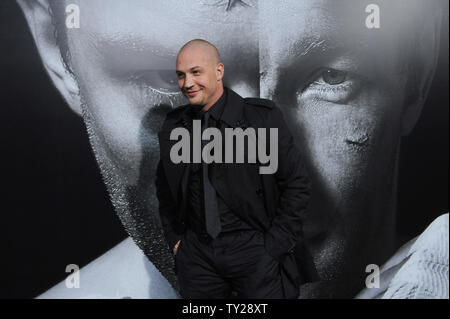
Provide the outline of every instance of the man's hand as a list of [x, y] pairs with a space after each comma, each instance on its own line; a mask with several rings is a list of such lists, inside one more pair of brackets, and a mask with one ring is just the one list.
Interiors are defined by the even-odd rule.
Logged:
[[173, 249], [174, 256], [175, 255], [176, 255], [178, 248], [179, 245], [181, 240], [179, 240], [175, 245]]

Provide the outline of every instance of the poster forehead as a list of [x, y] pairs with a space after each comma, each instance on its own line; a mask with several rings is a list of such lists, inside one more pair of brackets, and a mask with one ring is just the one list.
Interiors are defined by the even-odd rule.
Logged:
[[244, 51], [248, 48], [257, 49], [258, 34], [257, 25], [258, 17], [256, 4], [250, 2], [246, 5], [227, 10], [227, 1], [219, 2], [197, 1], [146, 1], [134, 0], [125, 2], [115, 0], [106, 2], [97, 0], [91, 1], [80, 0], [76, 2], [79, 6], [81, 14], [81, 28], [68, 31], [69, 40], [73, 43], [71, 51], [79, 51], [87, 49], [87, 43], [97, 47], [105, 57], [113, 55], [127, 57], [131, 54], [134, 61], [142, 60], [138, 55], [144, 55], [150, 51], [152, 57], [157, 56], [172, 63], [182, 45], [195, 38], [201, 38], [209, 41], [218, 47], [223, 56], [230, 56], [237, 50]]

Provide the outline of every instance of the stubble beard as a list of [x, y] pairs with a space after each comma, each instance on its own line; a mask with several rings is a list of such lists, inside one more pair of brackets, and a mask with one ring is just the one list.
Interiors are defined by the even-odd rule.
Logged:
[[174, 262], [166, 241], [161, 224], [158, 212], [158, 203], [154, 183], [156, 176], [156, 167], [158, 154], [148, 154], [152, 151], [144, 150], [143, 160], [141, 166], [139, 179], [136, 185], [127, 185], [120, 177], [120, 171], [108, 155], [99, 135], [96, 131], [93, 117], [84, 97], [80, 94], [82, 110], [82, 117], [84, 121], [92, 149], [101, 173], [102, 179], [107, 189], [111, 201], [116, 213], [125, 229], [128, 234], [147, 257], [169, 282], [177, 290], [177, 280], [174, 270]]

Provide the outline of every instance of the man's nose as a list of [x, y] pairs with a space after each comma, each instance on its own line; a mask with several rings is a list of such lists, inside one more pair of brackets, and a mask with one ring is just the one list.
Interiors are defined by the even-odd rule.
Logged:
[[189, 75], [186, 75], [185, 78], [184, 84], [184, 88], [187, 89], [191, 88], [194, 84], [193, 78]]

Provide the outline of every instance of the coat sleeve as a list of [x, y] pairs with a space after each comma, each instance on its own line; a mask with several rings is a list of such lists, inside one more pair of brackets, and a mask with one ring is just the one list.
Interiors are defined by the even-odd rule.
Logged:
[[173, 227], [173, 223], [177, 217], [177, 212], [178, 208], [176, 202], [173, 198], [161, 161], [159, 161], [157, 169], [156, 179], [155, 183], [157, 196], [159, 203], [159, 212], [167, 243], [172, 250], [177, 242], [181, 239], [181, 235], [176, 232]]
[[278, 129], [278, 170], [274, 173], [279, 193], [279, 199], [275, 216], [272, 221], [271, 227], [265, 232], [265, 246], [267, 251], [276, 259], [281, 261], [284, 255], [294, 248], [299, 240], [302, 238], [302, 221], [305, 216], [310, 196], [310, 183], [303, 160], [302, 155], [297, 147], [283, 117], [281, 110], [274, 106], [271, 111], [268, 119], [269, 127]]

